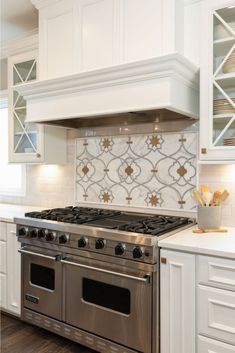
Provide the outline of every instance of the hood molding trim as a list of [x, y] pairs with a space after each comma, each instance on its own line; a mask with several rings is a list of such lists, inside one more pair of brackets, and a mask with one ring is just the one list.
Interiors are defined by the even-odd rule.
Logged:
[[[173, 53], [168, 55], [102, 69], [79, 73], [67, 76], [19, 85], [15, 88], [27, 101], [28, 111], [27, 122], [43, 122], [71, 118], [89, 116], [96, 116], [104, 114], [161, 108], [166, 108], [181, 113], [190, 117], [198, 117], [199, 105], [198, 101], [199, 89], [199, 79], [198, 68], [181, 55], [177, 53]], [[107, 98], [113, 100], [114, 106], [105, 102], [106, 92], [108, 94]], [[126, 94], [130, 95], [130, 102], [127, 101]], [[86, 108], [88, 101], [93, 108], [89, 107]], [[134, 90], [137, 94], [135, 103], [134, 96]], [[115, 100], [119, 100], [119, 105], [115, 105]], [[123, 97], [123, 106], [121, 106], [120, 101]], [[103, 99], [103, 105], [100, 104], [100, 99]], [[70, 103], [73, 107], [68, 107]], [[163, 86], [162, 92], [159, 92]]]

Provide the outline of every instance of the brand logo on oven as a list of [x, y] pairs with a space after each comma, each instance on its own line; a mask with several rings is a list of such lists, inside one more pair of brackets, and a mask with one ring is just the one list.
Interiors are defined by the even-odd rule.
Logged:
[[26, 294], [25, 297], [26, 300], [31, 302], [35, 304], [38, 304], [39, 302], [39, 298], [31, 295], [30, 294]]

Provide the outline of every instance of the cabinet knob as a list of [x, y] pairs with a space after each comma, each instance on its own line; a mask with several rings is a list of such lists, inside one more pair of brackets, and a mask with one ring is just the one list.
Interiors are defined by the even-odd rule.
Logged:
[[36, 156], [38, 158], [42, 157], [41, 156], [41, 154], [37, 153]]
[[207, 154], [207, 148], [201, 148], [201, 154]]
[[163, 257], [161, 257], [161, 263], [163, 264], [167, 264], [167, 258]]

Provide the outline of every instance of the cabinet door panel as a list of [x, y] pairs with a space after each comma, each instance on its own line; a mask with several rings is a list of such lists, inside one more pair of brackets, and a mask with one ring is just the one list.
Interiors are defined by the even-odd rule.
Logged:
[[0, 240], [6, 241], [6, 223], [2, 222], [0, 222]]
[[198, 294], [198, 333], [206, 335], [216, 339], [224, 340], [227, 343], [235, 345], [235, 293], [233, 292], [205, 286], [199, 285]]
[[81, 57], [81, 71], [86, 70], [85, 71], [112, 65], [113, 61], [114, 41], [114, 26], [115, 22], [114, 9], [114, 0], [82, 0], [80, 3], [80, 37], [81, 43], [80, 47]]
[[73, 51], [73, 41], [72, 43], [73, 35], [73, 12], [66, 12], [68, 13], [63, 13], [59, 16], [52, 18], [48, 19], [47, 24], [47, 70], [48, 78], [51, 78], [69, 74], [72, 73], [72, 69], [73, 59], [72, 55]]
[[20, 254], [18, 253], [19, 245], [17, 241], [16, 234], [16, 224], [7, 224], [7, 270], [8, 268], [7, 275], [7, 309], [11, 312], [15, 314], [20, 315], [20, 303], [21, 281], [21, 263]]
[[162, 1], [158, 0], [122, 0], [121, 14], [122, 32], [122, 37], [121, 42], [123, 42], [123, 62], [139, 60], [159, 55], [162, 53]]
[[5, 274], [7, 273], [6, 256], [6, 242], [2, 241], [0, 241], [0, 270], [1, 273]]
[[6, 274], [4, 274], [0, 273], [0, 308], [5, 309], [7, 309], [7, 281]]
[[165, 250], [161, 250], [161, 270], [160, 274], [161, 278], [161, 285], [160, 283], [161, 293], [160, 295], [161, 299], [160, 303], [161, 313], [161, 353], [195, 353], [195, 257], [194, 255]]
[[234, 353], [235, 351], [235, 346], [233, 346], [226, 344], [225, 343], [210, 339], [202, 336], [198, 336], [198, 353]]

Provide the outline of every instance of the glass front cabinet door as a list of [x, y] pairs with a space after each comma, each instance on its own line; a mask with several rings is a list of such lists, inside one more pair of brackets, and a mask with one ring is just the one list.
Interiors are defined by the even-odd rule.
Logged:
[[201, 56], [202, 54], [201, 71], [201, 129], [200, 133], [201, 139], [200, 143], [201, 151], [201, 160], [208, 161], [228, 161], [235, 162], [235, 0], [231, 1], [222, 1], [214, 0], [205, 2], [203, 11], [204, 20], [203, 22], [204, 26], [201, 39], [202, 45]]
[[[8, 158], [10, 163], [65, 163], [66, 157], [66, 130], [54, 127], [49, 127], [33, 123], [27, 123], [27, 103], [23, 97], [17, 92], [17, 86], [23, 84], [28, 84], [34, 81], [38, 78], [38, 71], [37, 52], [33, 51], [22, 54], [13, 56], [8, 59], [8, 90], [9, 94], [8, 101], [9, 127], [9, 156]], [[58, 148], [62, 152], [58, 155]]]

